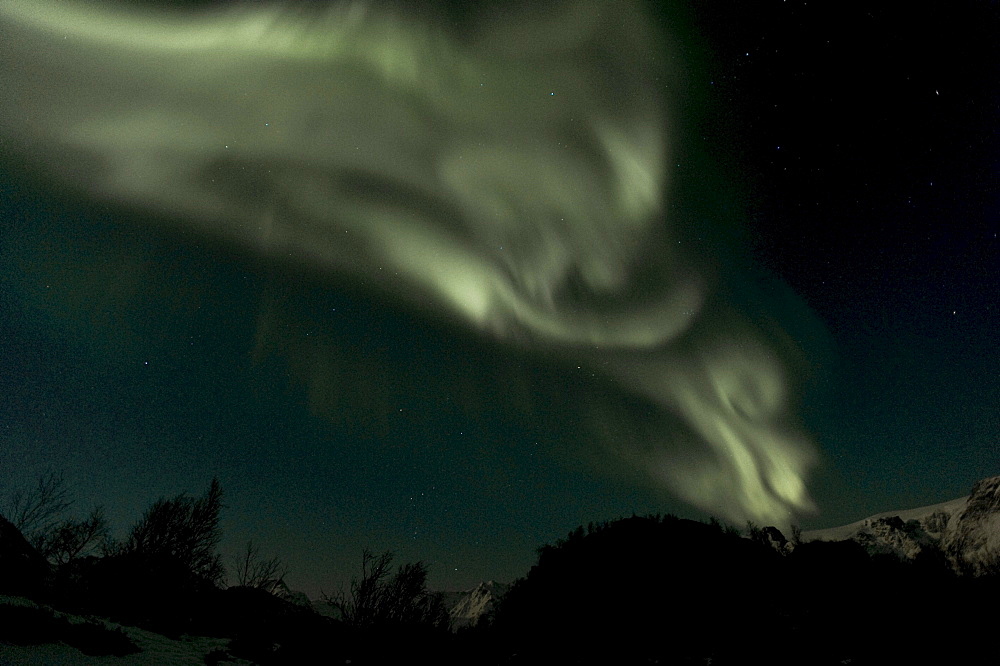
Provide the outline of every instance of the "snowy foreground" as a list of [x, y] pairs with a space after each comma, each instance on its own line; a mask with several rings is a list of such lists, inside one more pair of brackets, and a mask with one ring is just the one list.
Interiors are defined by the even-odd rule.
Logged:
[[[9, 633], [0, 632], [0, 666], [25, 664], [40, 665], [114, 664], [121, 665], [153, 664], [169, 666], [187, 664], [252, 665], [256, 662], [231, 656], [227, 651], [231, 639], [184, 635], [176, 639], [132, 626], [122, 625], [103, 618], [83, 617], [59, 611], [24, 598], [0, 595], [0, 611], [12, 611], [16, 608], [22, 608], [26, 611], [43, 610], [74, 625], [97, 622], [112, 631], [121, 630], [139, 651], [121, 656], [109, 655], [96, 656], [87, 654], [64, 641], [47, 639], [43, 642], [33, 641], [28, 645], [13, 645], [3, 641], [10, 636], [18, 643], [25, 642], [16, 629], [7, 628]], [[454, 627], [471, 626], [494, 605], [495, 600], [510, 586], [490, 581], [482, 583], [471, 590], [445, 593]], [[307, 602], [320, 615], [329, 615], [329, 608], [324, 602]]]
[[[121, 629], [141, 651], [136, 653], [122, 656], [90, 656], [63, 642], [21, 646], [0, 642], [0, 666], [16, 665], [49, 666], [103, 665], [127, 666], [155, 664], [159, 666], [205, 665], [207, 656], [215, 650], [222, 656], [230, 639], [220, 638], [182, 636], [177, 641], [149, 631], [122, 625], [106, 620], [98, 620], [111, 629]], [[14, 606], [46, 608], [27, 599], [0, 595], [0, 606]], [[81, 623], [94, 618], [83, 618], [53, 610], [54, 616], [67, 618], [72, 624]], [[251, 665], [251, 661], [226, 657], [213, 663]]]

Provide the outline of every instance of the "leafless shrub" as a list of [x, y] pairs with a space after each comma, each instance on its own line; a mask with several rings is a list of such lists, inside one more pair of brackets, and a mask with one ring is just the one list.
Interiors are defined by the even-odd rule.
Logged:
[[18, 489], [10, 493], [0, 506], [0, 512], [31, 542], [36, 535], [52, 533], [61, 521], [61, 517], [72, 504], [68, 497], [68, 492], [64, 478], [61, 472], [50, 471], [39, 477], [35, 486], [29, 490]]
[[422, 562], [402, 564], [395, 573], [390, 572], [394, 554], [390, 551], [377, 556], [366, 549], [363, 554], [361, 577], [352, 580], [349, 593], [341, 592], [334, 595], [323, 595], [324, 600], [337, 611], [344, 622], [356, 628], [365, 629], [381, 626], [416, 625], [447, 629], [450, 619], [441, 595], [429, 592], [426, 588], [427, 566]]
[[59, 565], [67, 564], [78, 557], [83, 556], [104, 542], [108, 534], [108, 526], [101, 507], [95, 507], [86, 519], [81, 520], [67, 519], [55, 526], [51, 532], [38, 534], [33, 543], [40, 553], [50, 561]]
[[281, 584], [288, 570], [277, 556], [266, 560], [260, 558], [258, 546], [252, 541], [248, 541], [242, 555], [234, 560], [235, 579], [238, 585], [260, 589], [273, 593]]
[[222, 536], [218, 518], [222, 507], [222, 491], [218, 480], [213, 478], [209, 489], [203, 497], [194, 498], [181, 494], [172, 499], [159, 498], [145, 513], [143, 517], [131, 530], [125, 541], [108, 549], [113, 555], [134, 555], [157, 558], [167, 558], [181, 564], [188, 572], [216, 584], [225, 576], [220, 554], [215, 553]]

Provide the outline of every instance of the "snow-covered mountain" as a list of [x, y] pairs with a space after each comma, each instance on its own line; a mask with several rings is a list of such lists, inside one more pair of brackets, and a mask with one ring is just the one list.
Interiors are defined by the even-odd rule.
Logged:
[[910, 510], [884, 512], [844, 526], [803, 532], [802, 541], [826, 540], [832, 541], [849, 539], [861, 543], [870, 553], [888, 553], [911, 559], [923, 551], [940, 551], [957, 571], [974, 575], [1000, 570], [1000, 475], [976, 481], [969, 496]]
[[510, 585], [493, 581], [486, 581], [469, 590], [445, 593], [445, 602], [449, 609], [453, 628], [458, 628], [475, 625], [482, 616], [491, 610], [498, 599], [509, 589]]

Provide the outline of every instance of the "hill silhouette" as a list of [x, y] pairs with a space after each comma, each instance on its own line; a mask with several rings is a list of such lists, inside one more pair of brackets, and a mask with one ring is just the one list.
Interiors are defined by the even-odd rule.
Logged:
[[[940, 550], [928, 549], [912, 560], [869, 550], [856, 541], [789, 543], [777, 528], [748, 525], [747, 536], [732, 527], [669, 516], [635, 516], [576, 528], [564, 538], [538, 548], [537, 563], [502, 596], [478, 624], [449, 633], [442, 598], [425, 589], [426, 565], [405, 563], [393, 570], [391, 552], [378, 556], [366, 552], [361, 574], [348, 592], [327, 599], [340, 612], [337, 620], [259, 587], [223, 585], [216, 552], [220, 489], [215, 481], [203, 497], [156, 501], [125, 542], [105, 544], [102, 556], [87, 556], [60, 563], [47, 562], [9, 521], [0, 521], [0, 593], [29, 598], [42, 606], [0, 601], [0, 610], [11, 629], [0, 637], [0, 655], [9, 646], [61, 641], [96, 654], [123, 654], [140, 649], [127, 627], [141, 627], [178, 640], [182, 634], [227, 638], [227, 648], [214, 650], [214, 663], [234, 657], [270, 665], [351, 659], [352, 664], [387, 664], [427, 658], [438, 664], [682, 664], [689, 663], [744, 664], [750, 659], [792, 664], [981, 663], [989, 653], [992, 616], [979, 609], [1000, 590], [1000, 577], [993, 573], [978, 576], [958, 574]], [[79, 628], [59, 613], [111, 618], [123, 628], [106, 630], [100, 622]]]

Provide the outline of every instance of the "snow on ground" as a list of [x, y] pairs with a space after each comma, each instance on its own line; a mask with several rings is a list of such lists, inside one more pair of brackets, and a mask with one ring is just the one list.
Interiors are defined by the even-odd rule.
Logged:
[[[229, 641], [224, 638], [196, 637], [183, 636], [177, 640], [137, 628], [123, 625], [104, 620], [104, 624], [112, 629], [121, 628], [142, 651], [137, 653], [120, 657], [112, 656], [89, 656], [64, 643], [51, 643], [39, 645], [19, 646], [0, 643], [0, 666], [112, 666], [146, 666], [152, 664], [159, 666], [171, 666], [206, 665], [205, 656], [216, 649], [225, 650]], [[31, 601], [16, 597], [0, 596], [0, 605], [40, 606]], [[236, 659], [217, 662], [221, 665], [231, 665], [252, 666], [253, 662]], [[72, 622], [83, 622], [84, 618], [56, 611], [55, 615], [66, 617]]]

